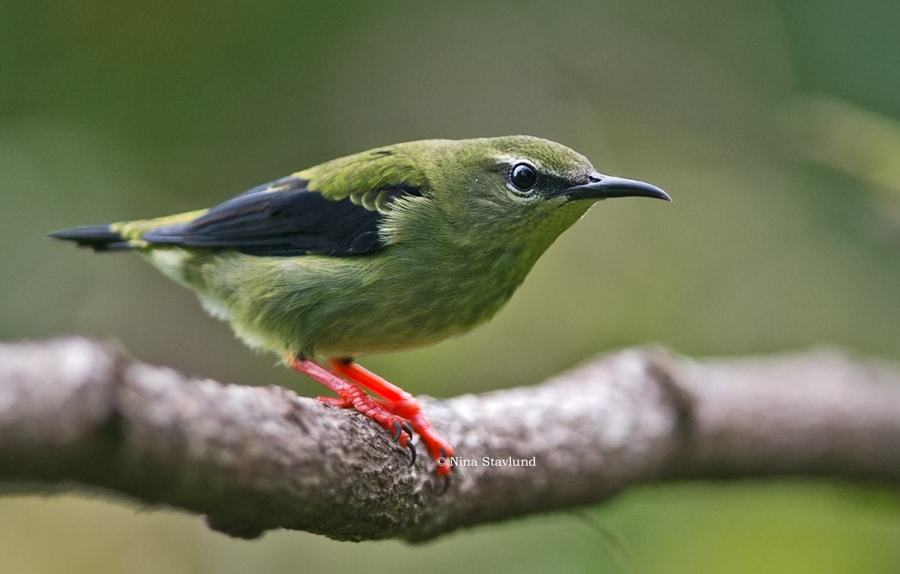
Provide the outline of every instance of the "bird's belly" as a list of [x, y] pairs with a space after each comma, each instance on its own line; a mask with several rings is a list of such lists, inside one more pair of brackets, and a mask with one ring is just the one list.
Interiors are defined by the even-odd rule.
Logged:
[[[215, 314], [231, 322], [236, 333], [250, 346], [282, 353], [333, 356], [351, 356], [426, 346], [466, 332], [493, 316], [509, 298], [520, 281], [494, 275], [487, 280], [484, 274], [420, 266], [396, 269], [386, 268], [376, 258], [341, 258], [308, 257], [281, 259], [236, 255], [240, 260], [240, 276], [230, 273], [220, 259], [206, 281], [206, 307], [221, 311]], [[247, 272], [247, 263], [254, 266], [252, 274]]]
[[327, 328], [319, 330], [314, 344], [316, 353], [328, 356], [349, 356], [406, 349], [431, 345], [448, 338], [463, 334], [491, 317], [506, 301], [506, 297], [477, 301], [458, 292], [449, 295], [438, 290], [411, 301], [406, 297], [398, 297], [395, 302], [390, 299], [373, 302], [360, 303], [327, 321]]
[[465, 325], [450, 321], [435, 321], [429, 316], [430, 322], [422, 321], [414, 323], [406, 323], [398, 321], [389, 321], [379, 324], [374, 324], [369, 321], [361, 321], [346, 328], [329, 329], [321, 334], [315, 342], [315, 352], [328, 356], [353, 356], [415, 348], [432, 345], [448, 338], [462, 334], [470, 330], [475, 325]]

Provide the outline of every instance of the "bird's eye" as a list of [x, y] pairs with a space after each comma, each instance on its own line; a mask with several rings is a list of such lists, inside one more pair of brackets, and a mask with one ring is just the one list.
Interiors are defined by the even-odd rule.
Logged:
[[532, 189], [537, 182], [538, 175], [534, 167], [527, 163], [518, 163], [511, 168], [509, 175], [509, 181], [516, 190], [524, 192]]

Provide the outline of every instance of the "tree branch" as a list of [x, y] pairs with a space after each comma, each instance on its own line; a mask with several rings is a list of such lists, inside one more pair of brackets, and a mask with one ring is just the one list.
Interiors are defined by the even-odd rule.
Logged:
[[[541, 385], [423, 402], [431, 421], [455, 447], [460, 458], [447, 491], [426, 456], [410, 469], [407, 454], [380, 427], [356, 413], [328, 406], [279, 387], [247, 387], [197, 379], [130, 359], [118, 346], [78, 337], [41, 342], [0, 345], [0, 481], [20, 483], [21, 490], [43, 490], [50, 485], [75, 484], [112, 491], [151, 505], [165, 505], [205, 515], [211, 527], [234, 536], [255, 537], [272, 528], [300, 529], [348, 540], [396, 538], [421, 542], [461, 527], [606, 500], [626, 488], [647, 482], [680, 479], [792, 476], [863, 478], [900, 483], [900, 367], [882, 361], [854, 359], [830, 350], [751, 359], [694, 361], [658, 348], [631, 349], [602, 356]], [[534, 466], [501, 465], [523, 459]]]

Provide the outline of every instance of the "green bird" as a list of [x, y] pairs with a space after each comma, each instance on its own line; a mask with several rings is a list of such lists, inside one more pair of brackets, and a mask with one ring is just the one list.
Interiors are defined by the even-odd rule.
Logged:
[[[466, 332], [492, 317], [509, 299], [543, 252], [599, 199], [634, 196], [671, 200], [667, 193], [652, 184], [600, 174], [585, 157], [558, 143], [525, 135], [464, 140], [426, 140], [391, 145], [336, 159], [247, 191], [214, 207], [165, 217], [62, 230], [50, 235], [101, 251], [136, 251], [168, 277], [195, 291], [207, 312], [230, 323], [238, 337], [251, 347], [280, 353], [288, 366], [326, 385], [338, 396], [318, 398], [328, 404], [355, 409], [382, 424], [415, 457], [412, 436], [417, 433], [437, 463], [440, 476], [448, 476], [453, 447], [433, 429], [413, 396], [355, 363], [359, 355], [425, 346]], [[322, 366], [316, 359], [325, 358], [330, 369]]]

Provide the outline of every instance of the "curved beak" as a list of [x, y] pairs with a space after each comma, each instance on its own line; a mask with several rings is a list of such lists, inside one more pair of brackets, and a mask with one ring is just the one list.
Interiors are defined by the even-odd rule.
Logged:
[[588, 177], [588, 183], [571, 187], [558, 194], [565, 195], [568, 201], [587, 199], [601, 200], [609, 198], [626, 197], [646, 197], [672, 201], [671, 197], [662, 189], [651, 184], [645, 182], [601, 174], [593, 171]]

